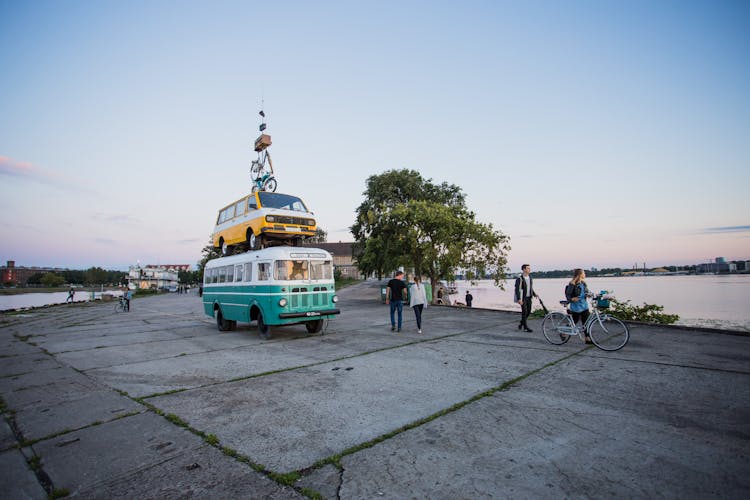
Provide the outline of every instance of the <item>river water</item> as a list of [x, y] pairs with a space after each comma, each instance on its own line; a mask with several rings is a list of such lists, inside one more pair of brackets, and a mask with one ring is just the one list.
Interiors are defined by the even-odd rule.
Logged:
[[[652, 304], [664, 306], [664, 313], [679, 315], [680, 319], [677, 324], [750, 331], [750, 275], [677, 275], [673, 276], [593, 277], [586, 280], [591, 292], [603, 290], [612, 291], [614, 296], [621, 301], [630, 300], [633, 305]], [[472, 284], [467, 281], [459, 281], [455, 283], [459, 293], [451, 296], [451, 300], [464, 302], [464, 294], [468, 288], [474, 297], [473, 306], [494, 309], [520, 311], [520, 306], [513, 302], [514, 280], [505, 280], [505, 290], [501, 290], [487, 279]], [[534, 288], [549, 310], [564, 310], [559, 301], [564, 299], [564, 288], [571, 278], [534, 279]], [[533, 309], [541, 307], [535, 298]]]
[[[0, 311], [38, 307], [65, 303], [68, 296], [68, 291], [61, 292], [33, 293], [25, 293], [14, 295], [0, 295]], [[102, 292], [76, 291], [74, 295], [74, 302], [78, 303], [101, 299]], [[121, 295], [122, 291], [105, 291], [105, 293], [117, 296]]]

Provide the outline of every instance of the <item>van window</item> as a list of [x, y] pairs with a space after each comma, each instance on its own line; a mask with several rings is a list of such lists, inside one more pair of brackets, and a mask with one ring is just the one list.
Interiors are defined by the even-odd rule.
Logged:
[[252, 263], [247, 263], [245, 264], [244, 265], [244, 273], [245, 281], [249, 282], [252, 281]]
[[325, 261], [311, 261], [310, 264], [311, 272], [310, 270], [311, 279], [315, 280], [326, 279], [328, 280], [333, 278], [332, 265], [330, 259]]
[[304, 204], [300, 198], [294, 196], [277, 193], [263, 191], [258, 193], [262, 206], [268, 208], [276, 208], [296, 211], [307, 212], [307, 210]]
[[236, 282], [240, 282], [244, 281], [243, 278], [243, 266], [240, 264], [234, 266], [234, 281]]
[[257, 208], [257, 202], [255, 196], [251, 195], [252, 196], [248, 197], [248, 209], [251, 210], [256, 210]]
[[237, 202], [235, 206], [235, 212], [236, 216], [239, 216], [244, 214], [245, 210], [245, 204], [244, 200]]
[[271, 275], [271, 267], [270, 263], [258, 263], [258, 280], [261, 281], [269, 280]]

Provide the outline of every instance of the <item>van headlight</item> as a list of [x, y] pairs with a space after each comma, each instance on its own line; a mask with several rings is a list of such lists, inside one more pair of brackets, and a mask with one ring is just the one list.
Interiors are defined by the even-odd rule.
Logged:
[[338, 301], [338, 297], [337, 295], [333, 295], [332, 300], [333, 303], [337, 303]]
[[309, 219], [305, 221], [305, 224], [309, 226], [314, 226], [315, 224], [315, 220], [313, 219]]
[[266, 222], [275, 222], [276, 220], [275, 216], [271, 215], [267, 215], [266, 218]]
[[285, 307], [287, 304], [287, 299], [285, 298], [281, 298], [278, 303], [280, 307]]

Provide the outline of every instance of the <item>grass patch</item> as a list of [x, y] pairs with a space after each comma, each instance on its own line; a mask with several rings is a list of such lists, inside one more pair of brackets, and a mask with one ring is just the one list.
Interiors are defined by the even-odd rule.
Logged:
[[213, 434], [209, 434], [205, 437], [205, 441], [209, 444], [213, 446], [217, 446], [219, 444], [219, 440], [217, 436]]
[[48, 495], [48, 499], [54, 499], [61, 498], [69, 496], [70, 493], [68, 489], [62, 488], [56, 488]]

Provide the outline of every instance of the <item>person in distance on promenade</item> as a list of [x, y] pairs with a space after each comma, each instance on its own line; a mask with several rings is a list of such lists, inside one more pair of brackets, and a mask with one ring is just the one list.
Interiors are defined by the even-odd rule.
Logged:
[[[582, 269], [575, 269], [573, 278], [565, 288], [566, 300], [570, 301], [569, 310], [575, 325], [580, 320], [583, 326], [586, 322], [590, 313], [588, 303], [586, 297], [588, 290], [585, 280], [585, 271]], [[585, 343], [591, 343], [590, 337], [586, 336]]]
[[473, 297], [469, 290], [467, 290], [465, 296], [466, 306], [470, 308], [472, 305]]
[[404, 294], [408, 295], [408, 290], [403, 280], [404, 274], [402, 271], [397, 271], [394, 278], [389, 281], [387, 285], [386, 296], [386, 304], [390, 304], [390, 311], [391, 331], [396, 331], [396, 324], [394, 314], [397, 310], [398, 314], [398, 332], [401, 332], [403, 309], [403, 301], [407, 298]]
[[128, 288], [127, 287], [124, 293], [124, 296], [126, 304], [125, 307], [126, 307], [126, 311], [130, 312], [130, 304], [132, 297], [132, 293], [130, 289]]
[[530, 274], [531, 269], [529, 264], [522, 264], [522, 275], [517, 278], [515, 282], [514, 300], [521, 306], [521, 319], [518, 328], [519, 330], [523, 329], [526, 333], [534, 331], [528, 327], [527, 319], [531, 312], [532, 297], [537, 296], [533, 288], [533, 280]]
[[423, 285], [419, 276], [414, 276], [414, 282], [409, 289], [410, 305], [414, 309], [418, 329], [418, 333], [422, 333], [421, 327], [422, 321], [422, 314], [423, 308], [427, 306], [426, 291], [424, 285]]

